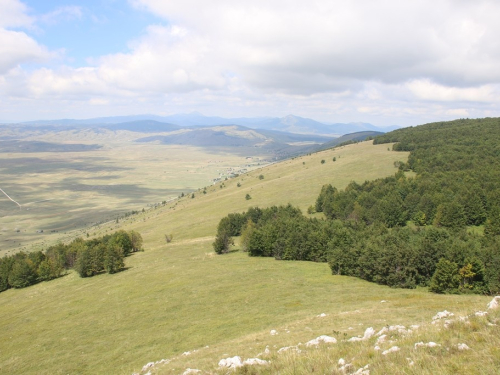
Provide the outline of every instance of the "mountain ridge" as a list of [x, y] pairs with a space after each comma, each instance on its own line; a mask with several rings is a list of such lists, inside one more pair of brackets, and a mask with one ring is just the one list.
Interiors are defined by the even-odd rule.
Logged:
[[254, 129], [273, 130], [299, 134], [335, 135], [337, 136], [362, 131], [378, 131], [385, 132], [400, 128], [400, 126], [378, 127], [372, 124], [360, 122], [342, 123], [327, 123], [321, 122], [308, 118], [297, 116], [292, 114], [282, 117], [245, 117], [227, 118], [216, 116], [206, 116], [197, 112], [193, 112], [186, 114], [175, 114], [166, 116], [150, 115], [114, 116], [83, 119], [36, 120], [36, 121], [19, 122], [18, 125], [45, 126], [99, 126], [109, 128], [121, 124], [125, 124], [141, 126], [141, 121], [151, 125], [151, 121], [179, 127], [196, 127], [226, 125], [236, 125], [243, 126]]

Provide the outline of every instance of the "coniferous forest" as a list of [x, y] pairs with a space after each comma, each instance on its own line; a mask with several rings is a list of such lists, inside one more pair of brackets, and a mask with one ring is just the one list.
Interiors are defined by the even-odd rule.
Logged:
[[246, 213], [228, 215], [220, 221], [214, 246], [217, 253], [227, 252], [234, 236], [241, 236], [242, 248], [252, 256], [271, 256], [281, 260], [304, 260], [329, 263], [333, 274], [354, 276], [370, 281], [395, 287], [410, 288], [427, 285], [430, 291], [438, 293], [467, 293], [490, 294], [500, 293], [500, 141], [500, 118], [488, 118], [474, 120], [464, 119], [401, 129], [375, 138], [374, 144], [394, 143], [392, 151], [410, 151], [407, 162], [397, 162], [398, 172], [393, 176], [360, 184], [352, 182], [342, 191], [329, 184], [322, 187], [311, 211], [322, 212], [325, 216], [312, 218], [303, 215], [298, 208], [291, 207], [251, 208]]

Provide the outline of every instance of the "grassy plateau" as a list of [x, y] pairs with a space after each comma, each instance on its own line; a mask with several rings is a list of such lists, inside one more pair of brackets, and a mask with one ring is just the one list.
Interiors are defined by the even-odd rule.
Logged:
[[[474, 295], [435, 295], [422, 288], [414, 290], [393, 289], [344, 276], [332, 276], [327, 264], [307, 262], [288, 262], [265, 258], [252, 258], [239, 251], [238, 241], [230, 254], [215, 255], [212, 244], [219, 219], [232, 212], [242, 212], [252, 205], [261, 207], [291, 203], [304, 211], [313, 204], [323, 184], [330, 183], [342, 190], [351, 180], [361, 182], [395, 173], [394, 161], [406, 160], [408, 154], [389, 151], [387, 145], [374, 146], [368, 141], [277, 163], [213, 185], [197, 180], [190, 183], [179, 182], [179, 189], [186, 186], [195, 187], [194, 198], [188, 195], [121, 220], [94, 226], [88, 230], [91, 236], [100, 236], [118, 229], [136, 230], [143, 235], [145, 250], [126, 259], [126, 271], [84, 279], [72, 271], [59, 279], [18, 290], [8, 290], [0, 294], [0, 374], [184, 374], [188, 368], [211, 374], [226, 374], [234, 371], [218, 368], [218, 360], [229, 357], [253, 358], [259, 355], [271, 363], [261, 366], [246, 366], [235, 371], [244, 374], [320, 374], [353, 373], [367, 365], [370, 374], [495, 374], [500, 365], [498, 313], [492, 310], [485, 316], [475, 316], [474, 312], [485, 309], [491, 298]], [[372, 327], [377, 331], [390, 325], [420, 325], [410, 334], [391, 332], [379, 351], [374, 349], [376, 337], [353, 343], [347, 341], [351, 336], [363, 335], [366, 328]], [[170, 165], [156, 168], [145, 160], [134, 165], [134, 155], [124, 153], [121, 165], [132, 173], [149, 170], [176, 172]], [[312, 348], [301, 344], [300, 351], [277, 352], [280, 348], [306, 342], [321, 335], [335, 336], [339, 343]], [[443, 319], [433, 326], [431, 317], [445, 309], [455, 314], [445, 329]], [[438, 342], [436, 347], [414, 348], [414, 342]], [[338, 362], [340, 358], [353, 365], [343, 372]], [[380, 353], [393, 346], [401, 347], [399, 351], [384, 355]], [[471, 349], [460, 351], [456, 346], [465, 342]], [[164, 234], [173, 234], [173, 242], [166, 244]], [[161, 186], [161, 177], [147, 184]], [[462, 321], [455, 318], [469, 314], [474, 315]], [[202, 168], [193, 161], [193, 165], [184, 169]], [[147, 363], [163, 361], [142, 369]], [[89, 180], [96, 177], [87, 171]]]

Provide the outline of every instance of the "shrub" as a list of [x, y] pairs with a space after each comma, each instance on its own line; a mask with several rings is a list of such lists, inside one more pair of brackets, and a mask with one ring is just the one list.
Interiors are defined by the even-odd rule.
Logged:
[[213, 244], [214, 250], [217, 254], [220, 254], [229, 252], [229, 247], [235, 243], [227, 230], [222, 230], [217, 233], [215, 240]]
[[441, 293], [452, 293], [457, 291], [459, 284], [460, 279], [459, 277], [457, 264], [449, 261], [443, 258], [441, 258], [437, 264], [435, 273], [432, 277], [429, 288], [430, 292]]
[[21, 288], [29, 286], [35, 283], [37, 279], [36, 269], [33, 266], [33, 262], [29, 258], [24, 255], [24, 257], [19, 257], [15, 262], [9, 274], [8, 281], [11, 287], [16, 288]]
[[103, 268], [107, 273], [112, 274], [117, 272], [124, 268], [124, 255], [123, 251], [120, 247], [116, 246], [108, 246], [105, 251], [104, 256]]

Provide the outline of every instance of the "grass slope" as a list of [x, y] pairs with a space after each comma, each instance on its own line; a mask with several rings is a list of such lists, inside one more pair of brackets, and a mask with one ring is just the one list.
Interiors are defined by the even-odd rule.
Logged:
[[[291, 203], [305, 209], [313, 203], [321, 187], [326, 182], [343, 189], [352, 179], [359, 182], [395, 173], [394, 161], [405, 159], [407, 154], [388, 151], [386, 145], [374, 146], [365, 142], [294, 159], [264, 168], [214, 186], [207, 188], [207, 195], [197, 191], [194, 198], [186, 197], [168, 206], [151, 210], [95, 231], [97, 236], [118, 228], [138, 230], [144, 236], [146, 252], [135, 254], [126, 260], [127, 270], [114, 275], [104, 275], [82, 280], [73, 272], [62, 278], [20, 290], [9, 290], [0, 294], [0, 373], [47, 374], [130, 374], [152, 360], [171, 359], [169, 364], [155, 368], [157, 373], [182, 374], [187, 367], [213, 372], [219, 359], [231, 356], [254, 357], [268, 345], [273, 349], [306, 341], [323, 334], [337, 336], [362, 334], [367, 326], [381, 327], [387, 324], [417, 324], [429, 321], [436, 312], [446, 309], [462, 315], [473, 309], [483, 309], [489, 299], [481, 296], [438, 296], [422, 290], [397, 290], [346, 277], [332, 276], [326, 264], [275, 261], [267, 258], [250, 258], [245, 254], [237, 252], [215, 257], [211, 245], [218, 221], [229, 212], [243, 211], [251, 205], [265, 206]], [[309, 369], [306, 361], [281, 361], [283, 373], [292, 373], [296, 364]], [[163, 235], [174, 234], [174, 241], [166, 245]], [[310, 361], [330, 361], [329, 357], [322, 356]], [[279, 335], [269, 336], [270, 329], [278, 329]], [[316, 318], [321, 313], [329, 314], [324, 319]], [[253, 199], [244, 200], [247, 193]]]

